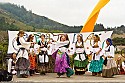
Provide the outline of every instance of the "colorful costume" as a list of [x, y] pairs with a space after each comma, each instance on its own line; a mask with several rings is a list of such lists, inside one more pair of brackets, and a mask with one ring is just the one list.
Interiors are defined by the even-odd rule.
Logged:
[[56, 72], [59, 77], [65, 73], [66, 73], [67, 77], [69, 77], [75, 73], [73, 71], [70, 67], [69, 60], [69, 57], [67, 53], [66, 54], [67, 48], [66, 47], [68, 46], [69, 42], [65, 41], [64, 42], [60, 42], [60, 46], [59, 43], [59, 41], [57, 45], [58, 45], [59, 49], [52, 54], [52, 56], [55, 60], [55, 67], [54, 71]]
[[96, 52], [98, 52], [101, 48], [102, 47], [101, 42], [98, 41], [98, 43], [96, 43], [93, 45], [92, 52], [92, 60], [89, 67], [89, 71], [91, 71], [93, 73], [101, 73], [102, 72], [103, 62], [103, 58], [100, 56], [102, 56], [102, 52], [101, 52], [97, 55], [96, 56]]
[[29, 59], [30, 63], [30, 75], [33, 76], [31, 75], [35, 73], [36, 65], [36, 54], [34, 52], [34, 48], [32, 47], [30, 47]]
[[[42, 47], [40, 47], [40, 53], [38, 54], [38, 66], [39, 66], [40, 73], [41, 75], [44, 74], [44, 76], [46, 71], [47, 71], [48, 61], [49, 61], [49, 58], [48, 58], [48, 53], [47, 53], [47, 42], [46, 41], [45, 42], [40, 41], [38, 42], [38, 45], [42, 46]], [[43, 45], [43, 46], [42, 46]]]
[[17, 73], [17, 77], [25, 77], [27, 75], [28, 77], [29, 73], [29, 70], [28, 72], [30, 64], [28, 54], [28, 50], [30, 46], [31, 42], [25, 42], [25, 41], [23, 37], [18, 37], [17, 40], [17, 44], [19, 47], [18, 54], [17, 52], [17, 56], [16, 59], [17, 57], [16, 67]]
[[[114, 75], [118, 74], [118, 69], [115, 61], [113, 60], [114, 56], [114, 46], [112, 45], [110, 45], [104, 49], [104, 56], [106, 57], [104, 62], [102, 74], [103, 77], [112, 77]], [[110, 56], [112, 57], [107, 57]]]
[[74, 64], [75, 74], [77, 75], [80, 74], [78, 75], [83, 74], [84, 74], [87, 68], [88, 62], [88, 58], [86, 56], [85, 50], [83, 44], [83, 42], [78, 43], [77, 41], [75, 47], [76, 45], [76, 51], [74, 55]]

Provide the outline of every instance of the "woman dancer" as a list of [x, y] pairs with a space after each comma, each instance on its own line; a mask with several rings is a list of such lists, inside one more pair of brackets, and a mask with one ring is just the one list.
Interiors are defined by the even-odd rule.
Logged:
[[119, 73], [118, 72], [118, 71], [116, 63], [113, 59], [114, 57], [114, 47], [112, 43], [112, 41], [109, 37], [106, 41], [107, 46], [105, 47], [104, 51], [104, 55], [105, 59], [103, 68], [102, 75], [104, 77], [111, 77]]
[[17, 73], [17, 77], [22, 77], [27, 78], [29, 74], [29, 70], [28, 72], [30, 64], [29, 62], [28, 51], [31, 44], [32, 43], [34, 42], [26, 42], [23, 36], [24, 36], [24, 31], [22, 30], [20, 30], [18, 34], [17, 41], [17, 45], [19, 46], [19, 50], [17, 54], [17, 60], [16, 67]]
[[85, 72], [87, 68], [88, 63], [88, 59], [86, 55], [85, 48], [84, 50], [83, 40], [81, 35], [77, 35], [77, 40], [75, 45], [76, 49], [76, 51], [74, 55], [74, 64], [75, 74], [78, 75], [85, 74]]
[[66, 73], [67, 77], [69, 77], [74, 74], [74, 73], [70, 67], [69, 61], [69, 57], [67, 53], [68, 49], [67, 49], [69, 45], [68, 35], [61, 35], [60, 40], [61, 41], [57, 41], [56, 44], [58, 46], [58, 50], [52, 54], [52, 56], [55, 60], [55, 70], [53, 71], [57, 72], [57, 74], [59, 77], [65, 73]]
[[[29, 71], [31, 77], [34, 73], [35, 75], [36, 63], [36, 55], [34, 51], [34, 44], [32, 43], [29, 50], [29, 56], [30, 66], [30, 70]], [[34, 36], [31, 34], [30, 34], [27, 40], [27, 42], [33, 42]]]
[[48, 44], [46, 40], [45, 39], [45, 35], [43, 33], [40, 37], [41, 39], [38, 43], [39, 46], [40, 44], [40, 52], [38, 56], [39, 63], [38, 66], [39, 64], [40, 75], [45, 75], [45, 74], [47, 70], [48, 62], [49, 60], [47, 50], [47, 46]]
[[102, 56], [102, 52], [100, 51], [102, 51], [102, 47], [99, 36], [98, 35], [94, 35], [93, 39], [94, 37], [94, 43], [92, 47], [92, 53], [91, 51], [92, 56], [92, 60], [89, 67], [89, 71], [91, 71], [93, 76], [97, 76], [95, 75], [100, 76], [101, 76], [102, 69], [103, 65], [103, 60], [101, 56]]

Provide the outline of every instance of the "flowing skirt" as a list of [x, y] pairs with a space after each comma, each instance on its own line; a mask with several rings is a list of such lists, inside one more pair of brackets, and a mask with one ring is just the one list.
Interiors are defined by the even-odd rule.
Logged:
[[67, 73], [66, 68], [69, 68], [69, 63], [68, 65], [67, 60], [66, 53], [61, 54], [57, 53], [55, 64], [55, 72], [60, 73], [66, 73], [66, 71]]
[[101, 72], [102, 72], [103, 64], [104, 61], [102, 57], [101, 56], [100, 60], [92, 60], [89, 67], [89, 71], [94, 72], [98, 72], [96, 73]]
[[26, 49], [24, 48], [20, 48], [17, 54], [17, 60], [15, 68], [17, 71], [17, 77], [22, 77], [22, 75], [27, 75], [28, 77], [29, 73], [29, 69], [30, 63], [28, 56], [28, 53]]
[[29, 58], [30, 64], [30, 68], [31, 70], [35, 70], [36, 68], [36, 55], [31, 55], [30, 53]]
[[[87, 68], [87, 66], [89, 62], [88, 63], [88, 58], [84, 55], [82, 56], [85, 56], [85, 60], [74, 60], [74, 67], [86, 69], [84, 68]], [[73, 55], [76, 56], [78, 54]]]
[[44, 74], [45, 76], [45, 72], [46, 74], [48, 67], [47, 69], [48, 65], [49, 59], [47, 51], [41, 51], [38, 56], [38, 69], [41, 75]]
[[120, 74], [118, 73], [118, 69], [116, 63], [113, 59], [109, 59], [108, 58], [107, 63], [106, 65], [103, 65], [103, 69], [102, 74], [103, 77], [112, 77], [114, 75]]
[[69, 63], [70, 63], [69, 58], [67, 54], [67, 53], [64, 52], [64, 53], [59, 50], [55, 51], [52, 55], [52, 56], [55, 60], [55, 67], [54, 72], [56, 72], [57, 73], [59, 77], [65, 73], [66, 73], [67, 77], [69, 77], [74, 74], [73, 70], [71, 69]]
[[16, 68], [15, 68], [17, 71], [17, 77], [21, 77], [21, 75], [29, 75], [29, 68], [30, 64], [29, 60], [25, 59], [27, 58], [20, 57], [20, 59], [19, 57], [16, 64]]

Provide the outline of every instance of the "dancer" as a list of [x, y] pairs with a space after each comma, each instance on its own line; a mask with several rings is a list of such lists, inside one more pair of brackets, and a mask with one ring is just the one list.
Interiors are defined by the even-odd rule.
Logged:
[[[29, 57], [30, 65], [30, 69], [29, 72], [31, 77], [33, 74], [35, 74], [36, 64], [36, 55], [34, 51], [35, 51], [34, 46], [35, 43], [32, 43], [29, 50]], [[27, 42], [33, 42], [34, 36], [31, 34], [30, 34], [27, 40]]]
[[40, 37], [41, 39], [38, 43], [39, 46], [40, 44], [40, 54], [39, 52], [38, 58], [39, 62], [38, 60], [39, 64], [37, 65], [39, 65], [40, 75], [45, 75], [47, 71], [48, 62], [49, 60], [47, 50], [47, 46], [48, 44], [46, 40], [45, 39], [45, 35], [43, 33]]
[[103, 65], [103, 58], [101, 57], [102, 55], [102, 47], [99, 36], [98, 35], [94, 35], [93, 39], [94, 37], [94, 43], [92, 47], [92, 52], [91, 51], [90, 56], [92, 54], [92, 60], [89, 67], [89, 71], [91, 71], [93, 76], [97, 76], [95, 75], [100, 76], [101, 76], [102, 69]]
[[29, 62], [28, 51], [31, 44], [32, 43], [34, 42], [26, 42], [23, 36], [24, 36], [24, 31], [22, 30], [20, 30], [18, 34], [17, 40], [17, 44], [19, 48], [17, 55], [16, 69], [17, 71], [17, 77], [22, 77], [27, 78], [29, 74], [29, 70], [28, 72], [30, 64]]
[[118, 74], [118, 69], [115, 61], [113, 60], [114, 56], [114, 47], [112, 43], [112, 41], [109, 37], [106, 41], [107, 46], [105, 47], [104, 51], [104, 55], [105, 59], [103, 68], [102, 75], [104, 77], [111, 77]]
[[125, 72], [123, 68], [124, 67], [125, 67], [123, 63], [124, 63], [122, 59], [122, 57], [123, 56], [119, 55], [116, 61], [117, 67], [120, 75], [125, 74]]
[[84, 47], [83, 40], [81, 35], [77, 35], [77, 40], [75, 45], [76, 49], [76, 51], [74, 55], [74, 64], [75, 74], [78, 75], [85, 74], [85, 72], [87, 69], [88, 61], [88, 57], [87, 59], [86, 53]]
[[68, 49], [67, 49], [69, 45], [68, 35], [67, 34], [65, 35], [61, 35], [60, 39], [61, 40], [56, 42], [56, 46], [58, 47], [57, 51], [55, 51], [52, 55], [52, 56], [55, 60], [55, 70], [54, 70], [57, 74], [59, 77], [64, 74], [66, 73], [67, 77], [69, 77], [74, 74], [73, 70], [70, 68], [69, 59], [69, 57], [67, 53]]

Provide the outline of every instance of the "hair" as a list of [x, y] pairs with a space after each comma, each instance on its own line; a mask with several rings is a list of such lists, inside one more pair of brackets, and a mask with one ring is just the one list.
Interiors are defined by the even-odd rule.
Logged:
[[97, 39], [97, 41], [100, 41], [100, 37], [98, 35], [94, 35]]
[[20, 36], [18, 35], [23, 34], [26, 33], [22, 30], [21, 29], [17, 35]]
[[45, 35], [43, 34], [39, 36], [41, 37], [40, 38], [43, 36], [45, 39]]
[[63, 36], [62, 34], [60, 37], [60, 42], [61, 40], [61, 39]]
[[27, 42], [31, 42], [30, 39], [31, 39], [33, 35], [31, 34], [30, 34], [27, 40]]
[[66, 34], [64, 34], [60, 36], [60, 42], [61, 40], [61, 39], [64, 35], [66, 39], [67, 40], [69, 41], [68, 35]]
[[113, 39], [107, 38], [106, 41], [108, 41], [110, 44], [110, 46], [113, 45], [112, 40]]
[[[81, 34], [78, 34], [77, 37], [80, 37], [80, 41], [83, 42], [83, 39]], [[77, 39], [77, 41], [78, 41], [78, 40]]]
[[66, 40], [70, 40], [69, 39], [67, 34], [63, 35], [66, 37]]
[[11, 55], [12, 60], [13, 58], [13, 54], [16, 54], [14, 51]]

